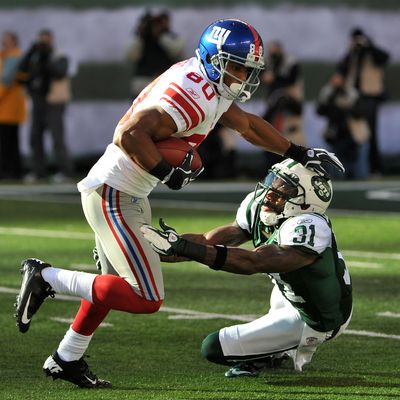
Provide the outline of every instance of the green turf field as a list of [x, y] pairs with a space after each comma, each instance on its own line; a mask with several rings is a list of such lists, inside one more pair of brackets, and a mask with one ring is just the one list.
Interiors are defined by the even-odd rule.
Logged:
[[[73, 268], [77, 266], [95, 272], [91, 258], [93, 242], [79, 205], [22, 201], [0, 200], [1, 279], [0, 300], [1, 354], [0, 361], [0, 399], [52, 399], [56, 400], [91, 399], [288, 399], [307, 400], [322, 399], [394, 399], [400, 397], [400, 249], [400, 217], [368, 215], [358, 216], [333, 216], [334, 229], [353, 276], [355, 304], [354, 315], [347, 334], [319, 348], [311, 364], [300, 374], [291, 371], [288, 367], [266, 373], [258, 378], [226, 379], [223, 375], [225, 367], [211, 364], [201, 358], [199, 350], [202, 339], [210, 332], [266, 312], [271, 284], [264, 276], [236, 276], [222, 272], [215, 272], [191, 262], [164, 266], [166, 298], [162, 311], [154, 315], [142, 316], [112, 312], [105, 321], [108, 325], [98, 329], [89, 349], [89, 364], [95, 373], [112, 381], [114, 388], [106, 391], [81, 390], [67, 383], [44, 378], [40, 369], [44, 361], [55, 349], [68, 327], [68, 320], [73, 318], [78, 306], [76, 301], [48, 300], [34, 319], [28, 334], [19, 334], [13, 319], [15, 293], [20, 284], [18, 265], [22, 258], [39, 257], [58, 266]], [[233, 220], [233, 213], [153, 209], [155, 222], [160, 215], [180, 231], [202, 231]]]

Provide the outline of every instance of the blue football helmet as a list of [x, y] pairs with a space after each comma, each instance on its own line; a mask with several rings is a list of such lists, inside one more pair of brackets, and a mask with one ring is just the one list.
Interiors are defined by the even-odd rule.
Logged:
[[[252, 26], [247, 23], [237, 19], [223, 19], [210, 24], [205, 30], [201, 36], [196, 54], [210, 82], [217, 86], [219, 94], [223, 97], [232, 100], [247, 101], [259, 86], [260, 82], [259, 75], [260, 71], [264, 69], [264, 63], [263, 42], [258, 33]], [[246, 80], [240, 80], [225, 70], [229, 62], [234, 62], [245, 66], [249, 70]], [[228, 87], [224, 82], [224, 78], [227, 74], [233, 77], [237, 83], [233, 83]]]

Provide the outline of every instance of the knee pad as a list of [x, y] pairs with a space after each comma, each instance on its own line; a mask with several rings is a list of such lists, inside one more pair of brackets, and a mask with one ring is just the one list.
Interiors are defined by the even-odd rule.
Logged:
[[203, 340], [201, 348], [201, 353], [208, 361], [219, 364], [226, 364], [226, 362], [219, 339], [219, 330], [210, 334]]

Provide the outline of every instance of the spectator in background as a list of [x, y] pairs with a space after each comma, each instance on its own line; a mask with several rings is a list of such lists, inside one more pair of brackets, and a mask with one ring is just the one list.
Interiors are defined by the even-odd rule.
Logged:
[[17, 179], [21, 178], [22, 169], [21, 166], [21, 158], [19, 144], [19, 125], [25, 121], [26, 117], [26, 100], [23, 88], [16, 80], [16, 75], [21, 55], [21, 51], [18, 45], [18, 38], [15, 32], [5, 31], [2, 36], [0, 55], [0, 179]]
[[[303, 94], [303, 86], [300, 63], [293, 56], [286, 53], [282, 44], [276, 40], [269, 43], [267, 50], [266, 69], [261, 78], [265, 89], [267, 108], [263, 118], [269, 122], [286, 137], [293, 142], [299, 145], [305, 145], [305, 140], [302, 130], [301, 116], [302, 112]], [[274, 164], [283, 160], [280, 156], [266, 152], [267, 168], [270, 168]]]
[[64, 116], [66, 105], [70, 99], [70, 91], [68, 73], [68, 58], [54, 47], [54, 39], [53, 34], [50, 30], [44, 29], [39, 32], [38, 39], [30, 48], [21, 61], [20, 68], [21, 79], [26, 85], [32, 101], [32, 109], [30, 137], [30, 142], [32, 153], [32, 172], [25, 177], [27, 182], [34, 182], [47, 176], [47, 171], [44, 150], [44, 134], [47, 128], [51, 132], [56, 162], [58, 170], [52, 178], [53, 183], [60, 183], [70, 178], [73, 170], [72, 164], [64, 140]]
[[[328, 83], [321, 88], [317, 102], [317, 113], [327, 118], [327, 124], [323, 134], [324, 139], [331, 147], [334, 152], [342, 161], [346, 169], [345, 174], [345, 179], [364, 179], [368, 178], [368, 154], [364, 145], [369, 137], [369, 130], [366, 121], [362, 116], [358, 91], [353, 87], [347, 86], [344, 77], [338, 73], [334, 73]], [[335, 171], [331, 171], [331, 175], [339, 179], [342, 175], [335, 174]]]
[[182, 38], [173, 32], [170, 27], [170, 17], [168, 12], [165, 11], [155, 16], [148, 12], [143, 15], [140, 19], [133, 38], [127, 52], [127, 60], [132, 64], [132, 73], [131, 88], [132, 98], [136, 98], [143, 88], [147, 86], [152, 80], [178, 61], [184, 59], [184, 48], [185, 44]]
[[[339, 63], [337, 68], [338, 72], [344, 76], [348, 86], [353, 87], [359, 91], [360, 97], [360, 105], [364, 116], [368, 123], [370, 132], [369, 145], [369, 166], [371, 174], [379, 174], [382, 172], [380, 151], [379, 150], [377, 132], [377, 119], [379, 106], [387, 95], [384, 84], [384, 68], [387, 64], [389, 60], [389, 54], [384, 50], [376, 46], [368, 36], [359, 28], [355, 28], [351, 31], [350, 38], [350, 43], [348, 51], [344, 57]], [[364, 145], [367, 147], [368, 143]]]

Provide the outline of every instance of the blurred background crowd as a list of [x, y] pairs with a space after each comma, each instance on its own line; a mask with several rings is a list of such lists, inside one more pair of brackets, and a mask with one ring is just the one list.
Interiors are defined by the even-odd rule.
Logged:
[[[72, 58], [59, 39], [58, 29], [51, 24], [41, 26], [33, 37], [23, 39], [26, 45], [22, 47], [18, 26], [2, 31], [0, 58], [0, 180], [31, 183], [45, 181], [56, 183], [73, 181], [84, 173], [105, 146], [87, 146], [91, 142], [107, 143], [112, 139], [113, 128], [101, 133], [100, 124], [96, 124], [102, 111], [94, 106], [84, 114], [91, 121], [76, 123], [77, 114], [69, 115], [68, 107], [74, 105], [85, 110], [85, 90], [113, 100], [116, 92], [123, 93], [115, 118], [110, 123], [111, 128], [144, 87], [165, 70], [178, 61], [194, 56], [195, 48], [188, 49], [188, 37], [198, 39], [201, 31], [183, 32], [176, 28], [173, 9], [154, 9], [144, 8], [131, 25], [131, 35], [125, 38], [123, 58], [109, 66], [113, 73], [100, 75], [97, 65], [74, 66]], [[346, 174], [335, 178], [350, 180], [366, 180], [400, 173], [400, 168], [391, 166], [381, 148], [382, 140], [380, 129], [381, 107], [391, 100], [391, 91], [387, 84], [387, 70], [392, 61], [388, 43], [377, 42], [367, 26], [348, 24], [347, 41], [342, 41], [342, 51], [328, 67], [323, 68], [323, 80], [317, 88], [309, 66], [301, 61], [295, 51], [287, 51], [290, 44], [278, 36], [264, 37], [266, 68], [261, 77], [261, 84], [252, 107], [284, 135], [297, 144], [315, 147], [316, 142], [336, 153], [346, 167]], [[206, 169], [201, 179], [231, 179], [264, 176], [267, 168], [279, 160], [278, 156], [265, 152], [254, 157], [256, 150], [244, 149], [222, 126], [217, 126], [199, 148]], [[319, 122], [311, 131], [306, 122], [306, 109], [314, 113]], [[309, 81], [313, 81], [315, 95], [306, 97]], [[86, 151], [74, 154], [77, 138]], [[315, 31], [313, 41], [326, 40]], [[248, 21], [262, 32], [262, 28], [253, 20]], [[91, 29], [103, 30], [98, 24], [92, 24]], [[211, 11], [209, 21], [202, 27], [216, 19]], [[232, 17], [227, 10], [224, 17]], [[74, 125], [68, 122], [75, 117]]]

